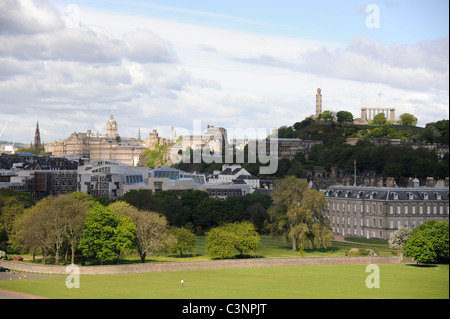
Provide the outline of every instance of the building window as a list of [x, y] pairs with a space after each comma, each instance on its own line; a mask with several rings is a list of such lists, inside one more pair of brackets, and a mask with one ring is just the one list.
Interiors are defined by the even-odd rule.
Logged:
[[401, 207], [399, 206], [397, 206], [397, 214], [400, 214], [401, 212]]
[[391, 206], [389, 208], [391, 216], [393, 213], [393, 208], [395, 207]]
[[408, 206], [404, 206], [404, 213], [405, 215], [408, 214]]

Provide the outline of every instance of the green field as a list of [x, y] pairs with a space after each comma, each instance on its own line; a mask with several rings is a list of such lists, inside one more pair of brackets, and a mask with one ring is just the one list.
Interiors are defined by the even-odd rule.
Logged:
[[[367, 288], [365, 284], [366, 277], [370, 274], [365, 272], [365, 265], [338, 265], [334, 266], [308, 266], [205, 270], [113, 275], [81, 275], [79, 288], [68, 289], [65, 285], [66, 275], [20, 280], [8, 280], [0, 281], [0, 289], [10, 290], [50, 298], [61, 299], [155, 299], [159, 298], [168, 299], [285, 299], [382, 298], [387, 299], [410, 298], [449, 298], [449, 265], [418, 267], [411, 265], [380, 265], [380, 288]], [[344, 242], [333, 242], [333, 248], [318, 250], [308, 250], [304, 252], [292, 251], [286, 242], [263, 236], [260, 248], [255, 256], [267, 258], [345, 256], [345, 252], [352, 247], [376, 248], [381, 255], [393, 254], [385, 242], [371, 242], [366, 245]], [[146, 262], [191, 261], [209, 260], [205, 248], [205, 237], [199, 237], [194, 254], [182, 258], [173, 254], [147, 256]], [[122, 256], [119, 262], [124, 264], [139, 262], [138, 255]], [[185, 286], [181, 289], [180, 280], [185, 280]]]
[[[436, 299], [449, 299], [449, 265], [441, 265], [430, 267], [419, 267], [412, 265], [380, 265], [380, 288], [367, 288], [365, 282], [368, 275], [365, 271], [366, 265], [337, 265], [335, 266], [310, 266], [278, 267], [167, 272], [118, 275], [80, 275], [80, 288], [69, 289], [65, 285], [65, 276], [61, 276], [7, 281], [0, 281], [0, 289], [9, 290], [56, 299], [138, 299], [142, 298], [155, 299], [159, 298], [168, 299], [306, 299], [336, 298], [369, 299], [373, 298], [390, 299], [422, 299], [429, 298]], [[184, 288], [179, 284], [182, 278], [185, 283]]]

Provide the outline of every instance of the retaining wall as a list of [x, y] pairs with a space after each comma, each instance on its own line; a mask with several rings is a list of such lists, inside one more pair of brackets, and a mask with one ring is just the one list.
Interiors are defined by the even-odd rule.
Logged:
[[[263, 258], [228, 260], [219, 260], [188, 262], [167, 262], [136, 264], [123, 265], [79, 266], [80, 274], [120, 274], [150, 272], [174, 271], [187, 270], [197, 270], [231, 268], [271, 267], [286, 266], [319, 265], [335, 265], [358, 264], [364, 265], [373, 264], [399, 264], [403, 262], [401, 256], [380, 256], [376, 257], [366, 256], [354, 256], [350, 257], [313, 257], [281, 258]], [[0, 260], [0, 266], [13, 270], [20, 271], [47, 274], [66, 274], [66, 266], [43, 265], [31, 264], [15, 261], [8, 261]]]

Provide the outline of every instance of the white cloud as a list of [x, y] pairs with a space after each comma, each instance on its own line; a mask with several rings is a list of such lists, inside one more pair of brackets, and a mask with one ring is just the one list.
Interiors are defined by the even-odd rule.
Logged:
[[55, 30], [61, 28], [63, 24], [56, 11], [46, 0], [35, 0], [31, 1], [27, 0], [4, 0], [0, 2], [0, 34], [33, 34]]
[[140, 126], [142, 136], [147, 136], [145, 129], [161, 128], [160, 136], [169, 136], [171, 126], [192, 130], [192, 121], [200, 119], [204, 125], [209, 124], [231, 128], [236, 127], [270, 128], [294, 124], [315, 112], [315, 92], [318, 87], [322, 87], [324, 108], [336, 111], [344, 109], [359, 117], [361, 107], [396, 107], [398, 115], [405, 112], [414, 113], [419, 119], [419, 126], [448, 116], [448, 38], [422, 42], [415, 46], [396, 45], [386, 46], [359, 36], [349, 44], [320, 42], [309, 40], [261, 35], [96, 11], [79, 8], [79, 21], [71, 21], [65, 9], [59, 12], [45, 1], [7, 1], [0, 3], [0, 124], [7, 120], [15, 122], [14, 126], [9, 125], [2, 138], [12, 140], [13, 130], [17, 140], [27, 142], [33, 138], [35, 122], [39, 120], [42, 138], [47, 141], [65, 138], [73, 131], [97, 130], [104, 133], [109, 115], [113, 113], [119, 125], [119, 133], [123, 136], [136, 136]]

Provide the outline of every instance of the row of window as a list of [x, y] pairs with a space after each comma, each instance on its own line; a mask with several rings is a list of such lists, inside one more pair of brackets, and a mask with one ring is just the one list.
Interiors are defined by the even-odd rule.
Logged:
[[126, 184], [132, 184], [143, 183], [143, 179], [142, 175], [127, 175], [126, 178]]
[[[443, 215], [444, 213], [448, 215], [449, 213], [449, 206], [439, 205], [389, 205], [389, 214], [394, 214], [394, 210], [398, 214], [402, 213], [406, 215], [410, 213], [414, 215], [418, 212], [418, 214], [434, 214], [434, 215], [438, 214]], [[352, 212], [354, 213], [358, 212], [358, 205], [360, 209], [359, 212], [364, 213], [374, 213], [383, 214], [383, 204], [362, 204], [338, 203], [332, 202], [330, 206], [331, 206], [331, 211], [338, 212]]]
[[[337, 197], [343, 192], [342, 190], [338, 190], [334, 192], [332, 191], [334, 190], [328, 190], [326, 191], [325, 192], [325, 196], [330, 197]], [[420, 198], [424, 200], [432, 199], [431, 197], [430, 199], [430, 194], [426, 192], [421, 192], [420, 194]], [[407, 196], [409, 200], [413, 200], [418, 198], [417, 197], [414, 193], [410, 192], [407, 192]], [[433, 192], [433, 196], [435, 200], [440, 200], [443, 198], [442, 197], [441, 193], [437, 192]], [[374, 197], [378, 195], [378, 191], [373, 191], [368, 194], [367, 198], [370, 199], [374, 199]], [[362, 199], [365, 192], [361, 191], [357, 191], [355, 197], [358, 199]], [[400, 195], [396, 192], [392, 192], [392, 197], [394, 200], [398, 200]], [[348, 190], [344, 192], [344, 197], [347, 198], [352, 194], [352, 190]]]
[[[415, 228], [417, 223], [415, 219], [410, 220], [408, 219], [389, 219], [389, 229], [397, 229], [401, 227], [410, 227]], [[361, 227], [382, 228], [384, 227], [383, 223], [383, 219], [367, 218], [360, 218], [359, 223]], [[352, 223], [352, 218], [343, 216], [341, 217], [335, 216], [333, 215], [331, 219], [333, 226], [337, 226], [337, 227], [346, 225], [350, 227]], [[356, 229], [358, 223], [358, 219], [355, 217], [353, 217], [353, 225]], [[419, 220], [419, 225], [423, 223], [423, 219]]]
[[[358, 231], [357, 227], [344, 227], [344, 225], [333, 225], [332, 228], [333, 233], [340, 235], [358, 236], [363, 237], [371, 238], [388, 239], [393, 233], [397, 229], [401, 227], [406, 227], [413, 228], [425, 222], [422, 220], [417, 221], [413, 220], [409, 221], [406, 219], [404, 220], [397, 220], [396, 222], [393, 220], [389, 220], [389, 233], [384, 230], [375, 230], [376, 226], [371, 227], [366, 225], [372, 229], [363, 228], [362, 226]], [[382, 221], [380, 220], [380, 228], [382, 228]], [[375, 219], [372, 223], [376, 224]], [[370, 221], [367, 221], [368, 225]]]

